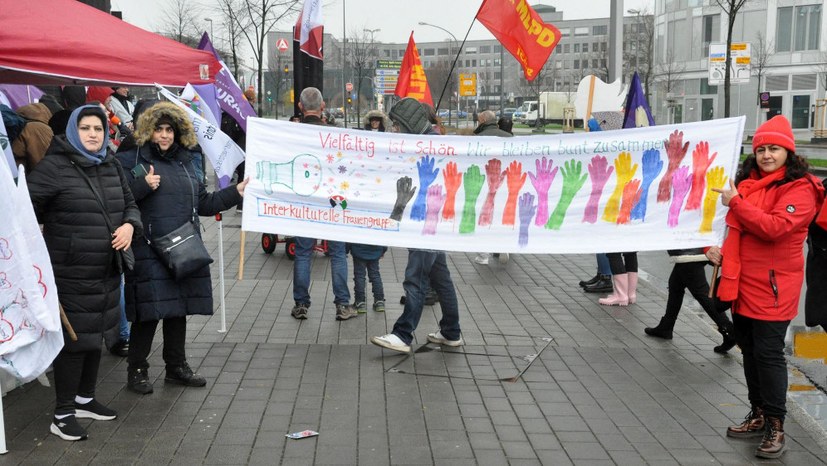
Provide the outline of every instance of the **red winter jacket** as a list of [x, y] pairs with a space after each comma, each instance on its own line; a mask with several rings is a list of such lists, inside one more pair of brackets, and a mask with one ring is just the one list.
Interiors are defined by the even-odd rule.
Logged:
[[823, 187], [819, 181], [808, 175], [800, 179], [768, 189], [762, 206], [754, 206], [739, 196], [734, 197], [728, 206], [742, 225], [741, 244], [741, 270], [738, 299], [733, 303], [733, 312], [754, 319], [768, 321], [791, 321], [797, 314], [804, 275], [804, 264], [803, 245], [808, 233], [808, 229], [823, 198]]

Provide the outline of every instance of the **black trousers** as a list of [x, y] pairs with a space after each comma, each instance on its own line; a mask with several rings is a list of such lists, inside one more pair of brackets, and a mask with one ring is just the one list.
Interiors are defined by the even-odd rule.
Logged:
[[82, 352], [69, 352], [64, 349], [58, 355], [53, 362], [53, 373], [56, 398], [55, 415], [74, 414], [75, 410], [74, 400], [76, 396], [94, 398], [101, 353], [100, 349]]
[[706, 262], [692, 262], [688, 263], [676, 263], [670, 275], [668, 282], [668, 294], [665, 314], [660, 325], [667, 324], [671, 330], [674, 326], [681, 308], [685, 294], [687, 289], [717, 326], [721, 328], [728, 320], [726, 313], [718, 312], [715, 307], [714, 302], [709, 296], [709, 284], [706, 277], [705, 270]]
[[631, 272], [636, 273], [638, 270], [637, 252], [627, 252], [625, 253], [608, 253], [607, 255], [612, 273], [613, 275]]
[[734, 328], [734, 336], [743, 354], [744, 372], [748, 389], [748, 397], [752, 406], [764, 407], [765, 415], [784, 419], [786, 412], [786, 394], [788, 386], [787, 368], [784, 353], [785, 344], [784, 339], [790, 321], [762, 321], [736, 314], [733, 318]]
[[[162, 355], [167, 367], [175, 367], [186, 363], [185, 347], [186, 329], [186, 317], [163, 318], [163, 346]], [[148, 358], [159, 321], [132, 322], [128, 360], [129, 368], [138, 369], [145, 369], [149, 368]]]

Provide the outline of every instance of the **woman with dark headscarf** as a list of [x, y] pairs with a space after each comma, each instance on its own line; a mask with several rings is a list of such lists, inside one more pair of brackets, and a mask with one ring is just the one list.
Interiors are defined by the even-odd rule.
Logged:
[[73, 342], [64, 332], [65, 345], [53, 362], [56, 403], [51, 432], [66, 440], [84, 440], [88, 434], [75, 418], [114, 420], [117, 414], [94, 399], [103, 336], [114, 342], [118, 331], [120, 287], [120, 275], [126, 266], [121, 251], [129, 250], [134, 237], [142, 233], [140, 214], [119, 163], [107, 151], [108, 120], [102, 109], [95, 104], [76, 108], [70, 116], [65, 135], [55, 136], [46, 156], [35, 168], [28, 179], [28, 186], [35, 211], [44, 226], [43, 233], [53, 266], [59, 299], [78, 340]]
[[[195, 129], [185, 112], [173, 103], [160, 102], [144, 111], [138, 119], [135, 134], [136, 148], [116, 155], [125, 170], [146, 227], [146, 237], [151, 240], [168, 234], [190, 221], [197, 222], [198, 215], [211, 216], [236, 205], [241, 199], [247, 180], [213, 193], [208, 193], [202, 179], [198, 175]], [[153, 393], [153, 387], [148, 375], [148, 359], [158, 322], [163, 319], [163, 358], [166, 364], [165, 381], [187, 386], [202, 387], [207, 383], [204, 377], [194, 373], [187, 362], [185, 353], [186, 319], [187, 315], [213, 315], [212, 287], [209, 266], [205, 266], [188, 276], [177, 279], [145, 241], [135, 243], [136, 264], [133, 271], [127, 271], [125, 291], [127, 317], [132, 322], [128, 361], [128, 389], [141, 394]]]

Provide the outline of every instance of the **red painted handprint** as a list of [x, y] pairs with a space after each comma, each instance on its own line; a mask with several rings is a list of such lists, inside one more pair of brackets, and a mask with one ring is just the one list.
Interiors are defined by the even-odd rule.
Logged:
[[627, 224], [630, 222], [632, 209], [636, 205], [640, 198], [642, 193], [641, 184], [641, 180], [637, 179], [633, 179], [626, 184], [623, 189], [621, 207], [617, 219], [617, 224]]
[[456, 194], [461, 184], [463, 173], [457, 170], [457, 164], [454, 162], [449, 162], [443, 171], [443, 176], [445, 184], [446, 193], [445, 200], [441, 215], [443, 220], [453, 220], [455, 217], [455, 200]]
[[669, 202], [671, 195], [673, 175], [675, 171], [680, 165], [688, 150], [689, 142], [683, 143], [683, 132], [675, 130], [669, 137], [666, 143], [666, 150], [668, 161], [668, 165], [667, 170], [660, 182], [658, 188], [657, 202]]
[[522, 172], [522, 164], [513, 160], [506, 170], [506, 182], [508, 190], [508, 195], [502, 218], [502, 225], [515, 225], [516, 208], [519, 192], [526, 180], [527, 174]]
[[496, 193], [505, 178], [506, 172], [501, 170], [501, 162], [497, 159], [492, 159], [485, 165], [486, 173], [486, 177], [489, 190], [479, 217], [478, 226], [487, 226], [491, 225], [493, 217], [494, 203]]
[[703, 197], [705, 193], [706, 179], [706, 172], [717, 156], [717, 151], [709, 157], [709, 144], [705, 141], [701, 141], [696, 146], [692, 154], [693, 159], [692, 174], [692, 185], [688, 197], [685, 210], [696, 210], [700, 208]]

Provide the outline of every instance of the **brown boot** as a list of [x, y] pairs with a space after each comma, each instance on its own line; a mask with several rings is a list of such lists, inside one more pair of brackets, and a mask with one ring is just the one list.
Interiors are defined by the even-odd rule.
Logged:
[[755, 454], [757, 457], [771, 459], [775, 459], [781, 457], [785, 449], [785, 436], [783, 428], [783, 419], [776, 417], [766, 416], [766, 429], [762, 441]]
[[727, 432], [727, 437], [740, 438], [747, 438], [758, 437], [764, 435], [765, 423], [763, 410], [761, 407], [753, 406], [752, 409], [741, 424], [728, 427]]

